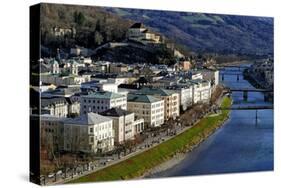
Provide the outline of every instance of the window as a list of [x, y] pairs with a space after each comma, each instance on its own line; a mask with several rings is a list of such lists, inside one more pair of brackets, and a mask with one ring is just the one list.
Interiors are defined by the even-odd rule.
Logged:
[[90, 133], [93, 133], [93, 128], [90, 128]]

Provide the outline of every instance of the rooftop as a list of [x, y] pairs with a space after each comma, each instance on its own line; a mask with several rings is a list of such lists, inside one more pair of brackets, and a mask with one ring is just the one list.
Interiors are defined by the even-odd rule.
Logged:
[[130, 28], [145, 28], [143, 24], [139, 22], [138, 23], [134, 23]]
[[84, 96], [83, 97], [95, 98], [100, 99], [114, 99], [123, 97], [125, 96], [120, 94], [107, 91], [97, 91], [99, 92], [94, 92]]
[[90, 112], [90, 113], [85, 114], [73, 119], [68, 119], [64, 121], [66, 124], [70, 124], [85, 125], [93, 125], [98, 124], [109, 121], [111, 121], [113, 120], [109, 118], [95, 113]]
[[137, 94], [131, 94], [129, 93], [127, 97], [128, 102], [133, 102], [148, 103], [152, 103], [161, 101], [161, 100], [149, 95]]
[[120, 108], [113, 108], [109, 109], [101, 113], [101, 115], [108, 116], [116, 117], [120, 117], [125, 115], [132, 114], [132, 113], [127, 111]]
[[138, 91], [138, 93], [148, 95], [156, 95], [165, 96], [169, 96], [173, 94], [173, 92], [171, 91], [160, 88], [151, 88], [146, 87], [142, 88], [142, 89]]

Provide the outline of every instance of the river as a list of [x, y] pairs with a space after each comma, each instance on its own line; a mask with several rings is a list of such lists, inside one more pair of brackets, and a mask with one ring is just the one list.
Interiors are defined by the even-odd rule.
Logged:
[[[264, 171], [273, 170], [273, 160], [274, 156], [273, 149], [273, 110], [258, 110], [257, 113], [258, 117], [256, 125], [256, 110], [232, 110], [229, 119], [224, 126], [206, 140], [184, 158], [181, 162], [169, 169], [149, 176], [149, 178], [169, 177], [178, 176], [197, 175], [241, 172]], [[269, 105], [272, 103], [265, 102], [263, 93], [256, 92], [249, 93], [247, 102], [243, 101], [243, 96], [242, 92], [233, 92], [232, 95], [234, 105]], [[240, 76], [237, 82], [237, 75], [224, 75], [224, 81], [219, 80], [228, 87], [233, 87], [248, 88], [253, 87], [249, 82], [245, 80]], [[234, 73], [236, 68], [228, 68], [224, 71]]]

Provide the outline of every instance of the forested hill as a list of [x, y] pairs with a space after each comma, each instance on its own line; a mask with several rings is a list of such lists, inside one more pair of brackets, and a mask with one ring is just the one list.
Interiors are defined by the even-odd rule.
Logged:
[[136, 9], [107, 8], [106, 10], [122, 17], [134, 20], [135, 21], [141, 22], [159, 32], [163, 34], [167, 37], [189, 48], [193, 51], [200, 52], [213, 52], [223, 54], [267, 54], [273, 52], [273, 18], [241, 16], [195, 13], [190, 13], [166, 11], [156, 11]]
[[[77, 45], [90, 48], [94, 48], [98, 46], [107, 42], [114, 41], [121, 41], [124, 39], [127, 29], [131, 26], [132, 22], [110, 13], [99, 7], [89, 6], [66, 5], [58, 4], [47, 4], [43, 3], [41, 6], [41, 27], [42, 45], [50, 49], [55, 49], [59, 47], [64, 48], [68, 48]], [[55, 37], [53, 31], [53, 27], [64, 28], [75, 28], [75, 37], [66, 35], [62, 37]]]

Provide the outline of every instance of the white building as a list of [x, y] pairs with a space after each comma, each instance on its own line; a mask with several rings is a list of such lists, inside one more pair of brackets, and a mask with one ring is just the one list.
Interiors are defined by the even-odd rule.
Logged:
[[193, 103], [195, 104], [201, 102], [205, 103], [210, 101], [211, 95], [211, 86], [210, 81], [202, 80], [203, 79], [199, 79], [190, 81], [193, 85]]
[[54, 59], [53, 58], [50, 62], [51, 66], [52, 74], [59, 74], [60, 72], [59, 63]]
[[66, 76], [50, 75], [41, 75], [40, 79], [41, 79], [42, 82], [47, 83], [53, 84], [57, 86], [62, 85], [80, 85], [86, 81], [85, 77], [81, 76], [74, 76], [76, 75]]
[[128, 100], [128, 111], [136, 113], [135, 114], [136, 118], [143, 118], [144, 120], [145, 125], [151, 127], [156, 127], [161, 126], [164, 122], [164, 100], [159, 99], [149, 95], [132, 94], [128, 94], [127, 98]]
[[185, 110], [193, 104], [193, 89], [192, 85], [188, 84], [184, 84], [186, 85], [176, 85], [168, 87], [166, 89], [175, 91], [176, 92], [179, 94], [179, 98], [180, 104], [182, 110]]
[[80, 109], [80, 114], [84, 114], [88, 112], [93, 112], [97, 113], [105, 111], [112, 108], [120, 108], [124, 110], [127, 110], [127, 101], [126, 96], [117, 93], [109, 92], [103, 92], [99, 91], [101, 92], [94, 92], [90, 94], [86, 95], [82, 95], [80, 99], [80, 104], [81, 102]]
[[101, 82], [95, 81], [92, 81], [84, 83], [80, 86], [82, 87], [80, 88], [89, 89], [100, 91], [106, 91], [116, 93], [118, 93], [118, 85], [114, 83]]
[[199, 79], [203, 79], [211, 82], [211, 86], [215, 88], [219, 83], [219, 71], [217, 70], [203, 69], [201, 69], [196, 72], [202, 75], [202, 78]]
[[137, 134], [141, 133], [144, 129], [144, 120], [139, 118], [136, 122], [134, 113], [118, 108], [113, 108], [101, 113], [104, 116], [110, 117], [113, 121], [114, 132], [115, 134], [114, 139], [116, 144], [121, 144], [128, 140], [133, 140]]
[[73, 119], [69, 119], [64, 121], [64, 150], [74, 152], [85, 152], [89, 153], [94, 152], [92, 153], [111, 151], [114, 147], [114, 135], [113, 124], [112, 119], [93, 113], [88, 113]]
[[67, 117], [68, 113], [68, 104], [65, 98], [59, 97], [53, 97], [49, 98], [42, 98], [41, 101], [41, 114], [48, 114], [52, 116], [59, 117]]

